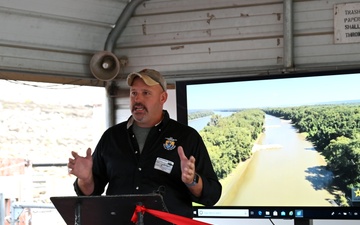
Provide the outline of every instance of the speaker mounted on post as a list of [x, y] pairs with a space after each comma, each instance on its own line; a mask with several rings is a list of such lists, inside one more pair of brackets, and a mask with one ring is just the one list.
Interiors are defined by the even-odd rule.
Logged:
[[91, 58], [90, 65], [90, 69], [93, 75], [98, 79], [104, 81], [108, 81], [112, 80], [119, 74], [120, 70], [120, 64], [119, 60], [116, 55], [108, 51], [102, 51], [97, 53]]

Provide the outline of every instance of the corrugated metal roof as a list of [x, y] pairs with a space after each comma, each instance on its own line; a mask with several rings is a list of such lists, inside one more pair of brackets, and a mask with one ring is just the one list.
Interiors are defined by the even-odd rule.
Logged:
[[60, 1], [50, 0], [8, 0], [0, 2], [0, 25], [1, 29], [0, 36], [0, 77], [4, 79], [28, 79], [64, 82], [82, 83], [80, 79], [93, 80], [93, 76], [89, 72], [88, 64], [92, 55], [96, 52], [104, 49], [105, 42], [109, 34], [126, 5], [127, 0], [64, 0]]
[[[114, 45], [112, 51], [118, 58], [124, 57], [125, 66], [121, 67], [120, 74], [116, 79], [121, 81], [127, 73], [149, 67], [159, 70], [172, 82], [181, 79], [196, 79], [223, 76], [235, 76], [280, 73], [289, 68], [284, 68], [285, 35], [284, 4], [288, 1], [272, 0], [256, 0], [250, 1], [228, 0], [148, 0], [141, 2], [125, 25]], [[0, 79], [30, 80], [103, 86], [105, 82], [97, 80], [90, 72], [89, 63], [92, 56], [96, 53], [104, 50], [107, 40], [119, 17], [130, 2], [138, 1], [116, 0], [64, 0], [60, 1], [50, 0], [2, 0], [0, 4]], [[291, 13], [293, 17], [292, 25], [293, 33], [293, 66], [292, 71], [356, 67], [359, 61], [358, 43], [334, 44], [334, 5], [347, 2], [344, 0], [332, 0], [330, 1], [294, 1]]]

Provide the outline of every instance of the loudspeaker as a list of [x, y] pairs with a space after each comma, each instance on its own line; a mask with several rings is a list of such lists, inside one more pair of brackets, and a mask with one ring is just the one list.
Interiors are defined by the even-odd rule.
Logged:
[[113, 79], [119, 74], [120, 70], [120, 64], [119, 60], [113, 53], [106, 51], [102, 51], [97, 53], [91, 58], [90, 65], [90, 69], [93, 75], [98, 79], [104, 81], [108, 81]]

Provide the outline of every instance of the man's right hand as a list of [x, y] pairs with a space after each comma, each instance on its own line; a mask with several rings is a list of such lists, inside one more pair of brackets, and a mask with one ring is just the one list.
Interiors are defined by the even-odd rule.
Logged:
[[76, 152], [72, 151], [71, 153], [73, 157], [74, 158], [69, 158], [68, 167], [69, 174], [73, 174], [74, 175], [78, 178], [77, 183], [84, 195], [90, 195], [94, 190], [94, 182], [93, 178], [92, 169], [93, 162], [91, 154], [91, 150], [89, 147], [86, 152], [86, 156], [85, 157], [79, 156]]
[[77, 152], [72, 151], [71, 153], [73, 157], [74, 158], [69, 158], [69, 161], [67, 165], [69, 174], [71, 174], [86, 182], [92, 180], [92, 167], [93, 163], [91, 154], [91, 150], [89, 147], [86, 152], [86, 156], [84, 157], [80, 156]]

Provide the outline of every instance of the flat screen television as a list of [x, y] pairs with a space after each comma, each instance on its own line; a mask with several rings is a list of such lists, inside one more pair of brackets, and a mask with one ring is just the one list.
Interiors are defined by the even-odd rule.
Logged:
[[360, 219], [360, 70], [305, 73], [298, 73], [227, 78], [180, 81], [176, 82], [177, 117], [178, 121], [193, 127], [200, 133], [207, 147], [215, 170], [223, 186], [223, 191], [219, 202], [213, 207], [195, 206], [194, 217], [214, 218], [290, 218], [298, 221], [314, 219]]

